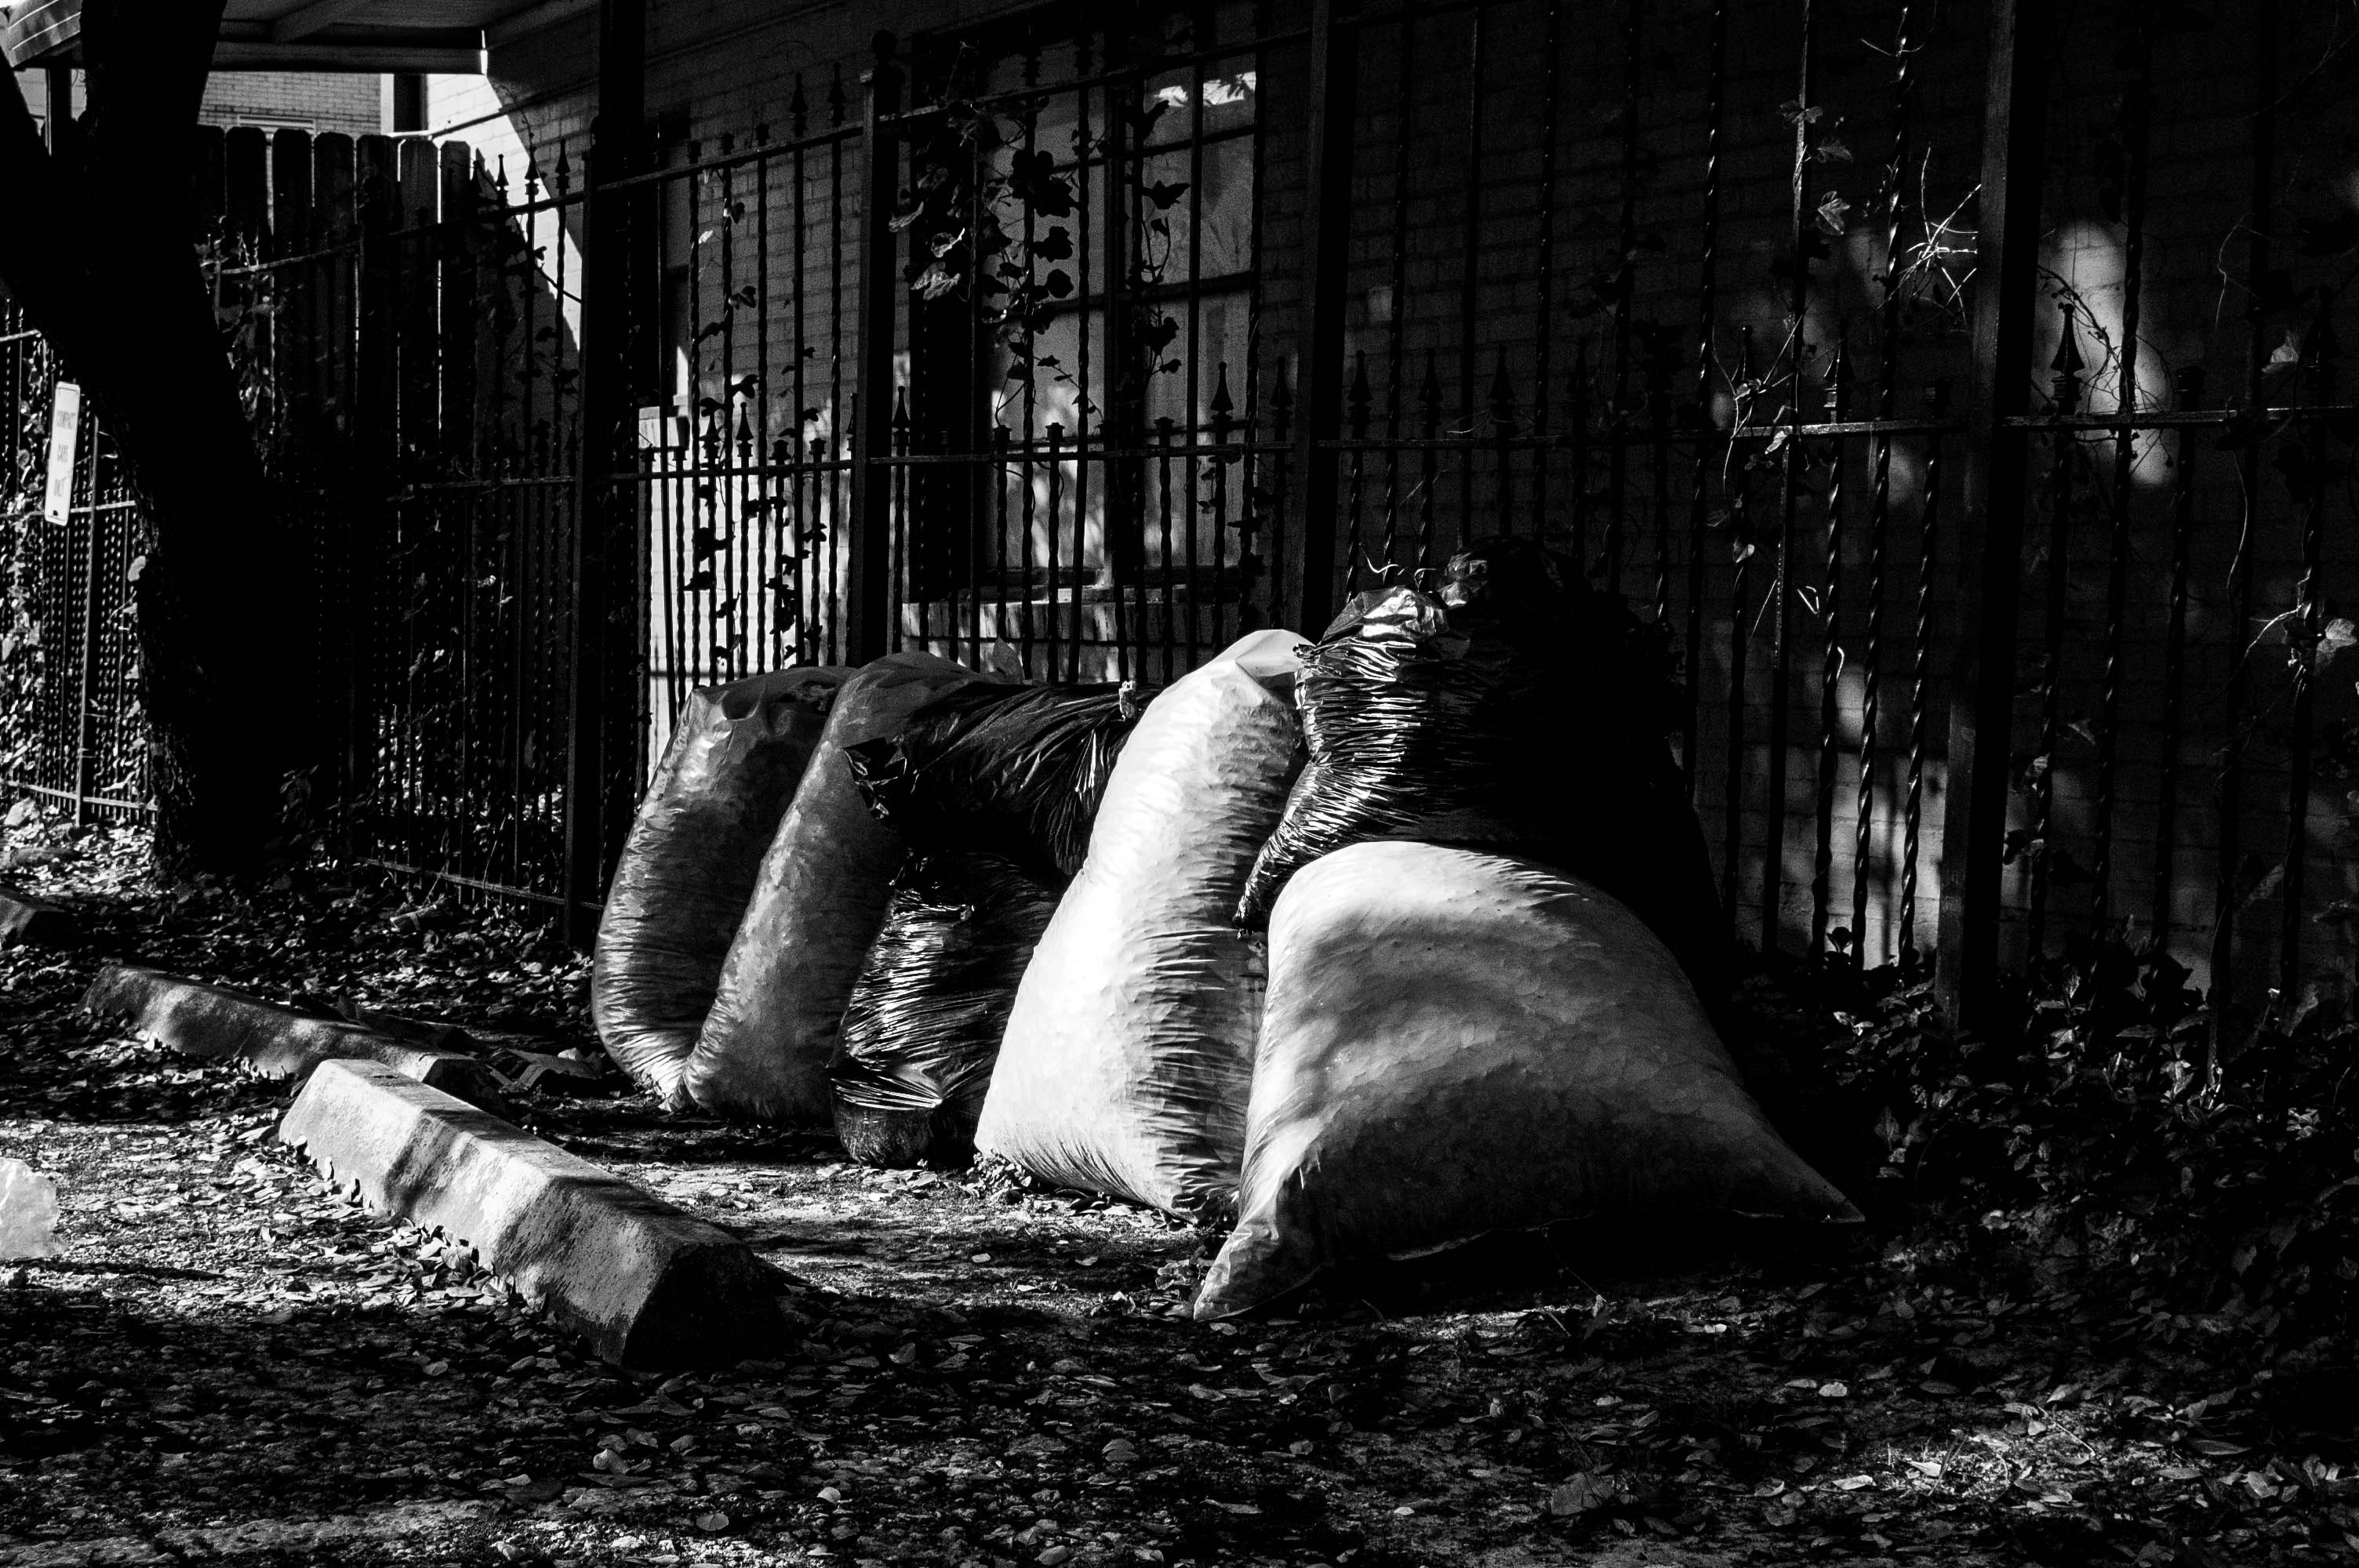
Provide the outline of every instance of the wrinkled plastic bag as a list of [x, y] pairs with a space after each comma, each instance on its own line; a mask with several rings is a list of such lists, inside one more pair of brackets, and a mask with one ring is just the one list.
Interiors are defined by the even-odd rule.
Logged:
[[598, 1037], [619, 1065], [672, 1109], [687, 1107], [681, 1075], [717, 990], [723, 962], [755, 888], [761, 863], [823, 731], [835, 692], [851, 670], [810, 666], [771, 673], [692, 693], [638, 810], [606, 899], [593, 954], [591, 1002]]
[[946, 693], [913, 714], [894, 736], [853, 748], [847, 752], [870, 806], [917, 850], [930, 852], [991, 851], [1016, 860], [1040, 878], [1070, 879], [1086, 858], [1092, 825], [1116, 757], [1148, 696], [1125, 684], [1069, 687], [967, 687]]
[[1781, 1141], [1754, 1101], [1669, 952], [1628, 910], [1581, 881], [1536, 863], [1448, 847], [1372, 841], [1333, 852], [1297, 873], [1277, 903], [1269, 931], [1267, 994], [1249, 1110], [1237, 1224], [1201, 1284], [1194, 1312], [1211, 1319], [1257, 1307], [1338, 1263], [1425, 1254], [1499, 1229], [1532, 1227], [1585, 1216], [1710, 1212], [1808, 1221], [1857, 1220], [1849, 1201]]
[[1701, 990], [1716, 1003], [1726, 987], [1727, 933], [1704, 840], [1668, 741], [1684, 701], [1658, 636], [1617, 601], [1592, 591], [1568, 565], [1527, 540], [1474, 542], [1451, 560], [1437, 594], [1400, 586], [1361, 595], [1304, 658], [1298, 697], [1310, 759], [1280, 826], [1263, 850], [1236, 913], [1240, 925], [1259, 928], [1289, 874], [1350, 842], [1388, 838], [1460, 845], [1535, 859], [1571, 871], [1632, 907], [1671, 947]]
[[51, 1175], [37, 1171], [19, 1159], [0, 1159], [0, 1261], [29, 1260], [55, 1256], [59, 1249], [54, 1234], [59, 1210], [56, 1182]]
[[1235, 929], [1230, 916], [1257, 849], [1277, 823], [1302, 753], [1289, 697], [1301, 637], [1275, 631], [1253, 635], [1163, 691], [1132, 730], [1103, 794], [1085, 864], [1068, 889], [1021, 981], [977, 1133], [977, 1146], [1057, 1184], [1108, 1193], [1194, 1218], [1223, 1213], [1234, 1190], [1264, 976], [1256, 941]]
[[963, 685], [995, 680], [930, 654], [907, 653], [881, 657], [842, 685], [819, 746], [761, 864], [756, 889], [723, 965], [715, 999], [682, 1078], [696, 1105], [717, 1113], [786, 1123], [827, 1124], [833, 1114], [828, 1075], [845, 1003], [885, 911], [890, 881], [904, 854], [899, 836], [873, 816], [861, 798], [844, 753], [848, 748], [894, 733], [907, 718], [937, 696]]
[[1055, 892], [1002, 856], [978, 853], [910, 857], [897, 876], [886, 914], [846, 1007], [838, 1056], [832, 1067], [837, 1130], [852, 1158], [875, 1165], [964, 1164], [973, 1152], [973, 1132], [1019, 980], [1058, 901]]

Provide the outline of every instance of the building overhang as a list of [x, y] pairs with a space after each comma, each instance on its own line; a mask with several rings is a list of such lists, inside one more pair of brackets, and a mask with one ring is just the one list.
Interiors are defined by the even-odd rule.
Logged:
[[[484, 70], [487, 51], [554, 25], [594, 13], [599, 0], [229, 0], [212, 62], [215, 70], [477, 73]], [[16, 69], [79, 64], [82, 0], [0, 0], [0, 57]]]

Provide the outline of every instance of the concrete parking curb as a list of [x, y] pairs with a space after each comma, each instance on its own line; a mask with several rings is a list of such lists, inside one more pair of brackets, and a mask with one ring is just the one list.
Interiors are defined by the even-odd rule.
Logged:
[[11, 883], [0, 882], [0, 946], [19, 945], [60, 946], [71, 944], [78, 935], [77, 923], [71, 912], [27, 892]]
[[226, 988], [207, 985], [142, 966], [111, 962], [101, 968], [85, 996], [84, 1005], [92, 1014], [121, 1019], [182, 1054], [209, 1059], [238, 1059], [266, 1077], [299, 1078], [328, 1060], [360, 1059], [379, 1063], [409, 1077], [482, 1105], [500, 1104], [499, 1081], [489, 1066], [471, 1056], [408, 1043], [343, 1020], [315, 1017]]
[[299, 1149], [338, 1186], [356, 1185], [364, 1200], [471, 1246], [486, 1267], [582, 1335], [599, 1356], [630, 1368], [710, 1366], [780, 1357], [801, 1319], [781, 1298], [806, 1287], [761, 1260], [738, 1239], [662, 1202], [627, 1181], [377, 1063], [332, 1060], [314, 1070], [279, 1127], [280, 1141]]

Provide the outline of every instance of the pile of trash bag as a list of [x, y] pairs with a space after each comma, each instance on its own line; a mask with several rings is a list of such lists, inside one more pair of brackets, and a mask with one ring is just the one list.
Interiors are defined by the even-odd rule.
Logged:
[[787, 671], [697, 697], [651, 786], [601, 934], [595, 1015], [609, 1050], [669, 1104], [777, 1122], [832, 1126], [856, 1160], [954, 1166], [986, 1154], [1050, 1183], [1146, 1204], [1227, 1235], [1193, 1310], [1212, 1318], [1263, 1308], [1339, 1264], [1430, 1252], [1491, 1232], [1597, 1214], [1732, 1213], [1821, 1225], [1856, 1218], [1846, 1199], [1781, 1141], [1744, 1087], [1712, 1022], [1727, 979], [1727, 935], [1701, 831], [1668, 742], [1685, 700], [1654, 631], [1538, 546], [1505, 538], [1469, 545], [1442, 571], [1360, 595], [1317, 642], [1279, 630], [1251, 634], [1166, 688], [1033, 686], [917, 652], [847, 670]]

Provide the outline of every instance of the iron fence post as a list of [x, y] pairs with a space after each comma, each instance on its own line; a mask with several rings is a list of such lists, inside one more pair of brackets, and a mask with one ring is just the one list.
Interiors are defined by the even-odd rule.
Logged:
[[1963, 1030], [1985, 1026], [1998, 993], [2000, 908], [2016, 681], [2016, 648], [2029, 433], [2018, 421], [2028, 410], [2048, 91], [2053, 46], [2049, 8], [2037, 0], [1995, 0], [1991, 18], [1976, 276], [1990, 281], [1976, 293], [1959, 546], [1953, 556], [1960, 565], [1951, 667], [1936, 989], [1951, 1020]]
[[901, 73], [892, 60], [897, 43], [891, 32], [878, 31], [872, 41], [875, 63], [865, 77], [861, 264], [858, 277], [851, 512], [845, 603], [847, 660], [855, 666], [884, 655], [889, 649], [893, 429], [891, 417], [897, 314], [897, 244], [892, 221], [898, 195]]
[[[102, 553], [101, 531], [111, 514], [98, 510], [97, 467], [94, 454], [90, 469], [92, 479], [81, 612], [74, 773], [73, 821], [80, 826], [90, 818], [94, 691], [98, 646], [98, 580]], [[71, 532], [72, 508], [68, 509], [69, 539]]]
[[600, 189], [633, 173], [644, 127], [645, 0], [600, 0], [599, 103], [583, 197], [582, 228], [587, 240], [582, 288], [579, 467], [573, 545], [562, 923], [568, 942], [585, 947], [595, 935], [597, 906], [610, 845], [618, 840], [610, 818], [634, 808], [625, 792], [609, 792], [607, 728], [614, 671], [628, 663], [611, 658], [615, 620], [609, 557], [617, 490], [610, 476], [627, 457], [626, 437], [633, 428], [627, 197], [602, 196]]
[[1360, 31], [1353, 0], [1315, 0], [1312, 17], [1310, 103], [1311, 124], [1307, 244], [1309, 298], [1308, 337], [1300, 371], [1301, 419], [1296, 434], [1298, 471], [1302, 475], [1303, 503], [1297, 514], [1298, 541], [1288, 553], [1299, 579], [1292, 596], [1299, 629], [1316, 637], [1333, 613], [1339, 451], [1347, 375], [1344, 349]]

